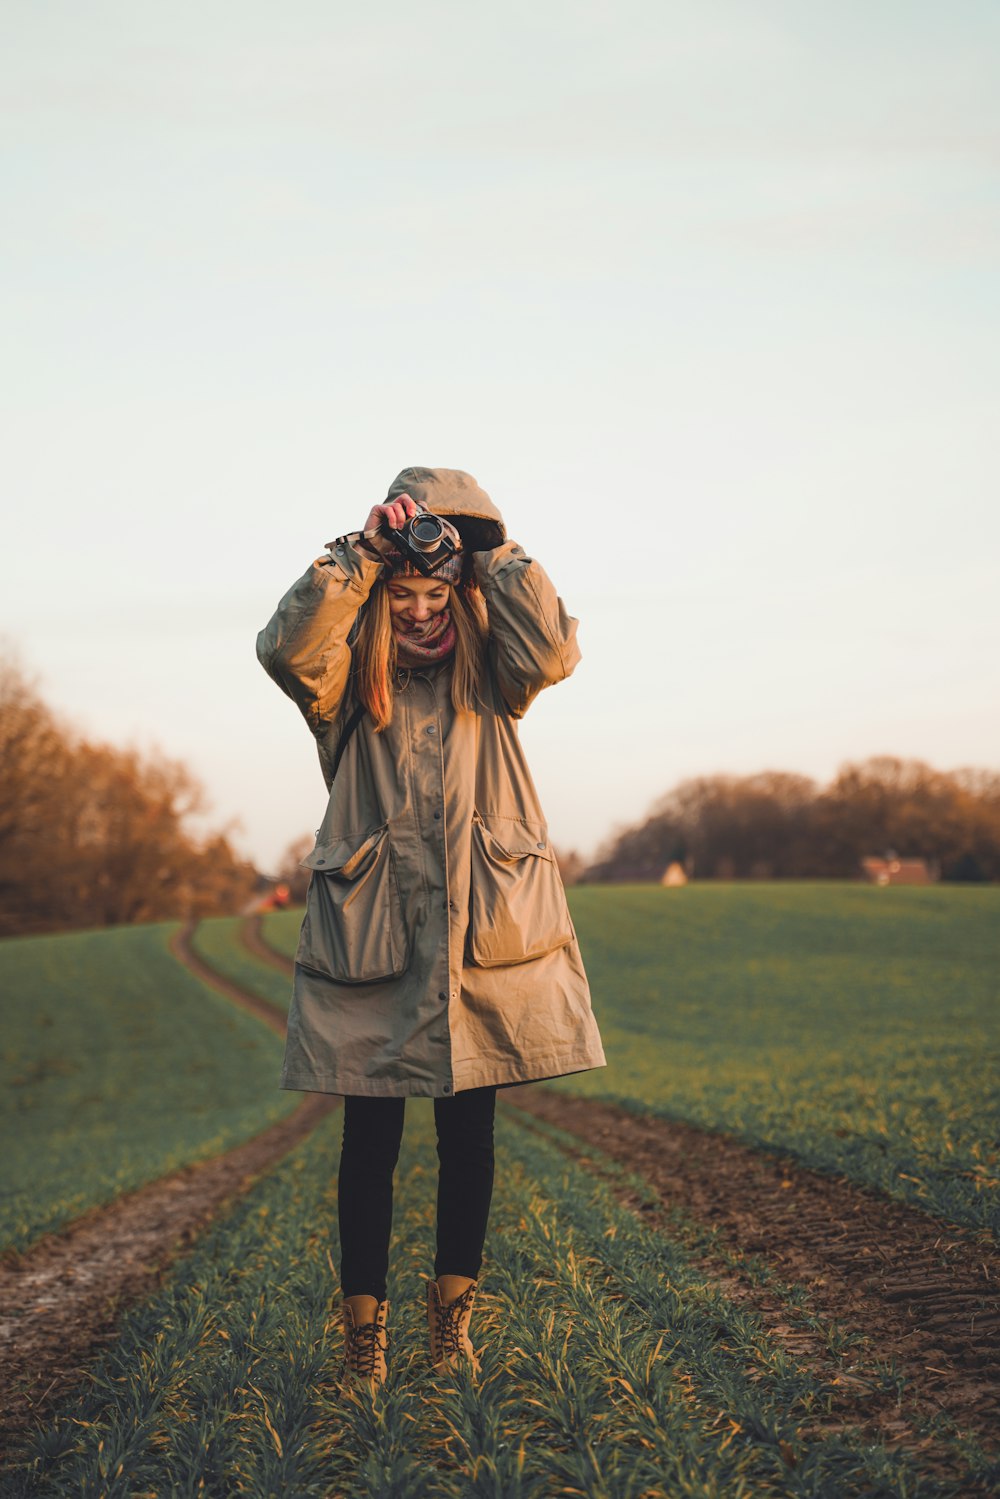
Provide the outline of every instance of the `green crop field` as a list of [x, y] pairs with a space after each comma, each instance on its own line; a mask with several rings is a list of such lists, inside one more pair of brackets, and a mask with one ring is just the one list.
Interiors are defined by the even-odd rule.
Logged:
[[[583, 1165], [560, 1149], [570, 1137], [500, 1108], [496, 1187], [473, 1337], [483, 1350], [481, 1379], [435, 1376], [427, 1359], [422, 1287], [432, 1271], [436, 1168], [431, 1106], [411, 1099], [399, 1172], [390, 1283], [390, 1379], [375, 1403], [338, 1390], [336, 1182], [340, 1121], [336, 1115], [215, 1219], [150, 1299], [134, 1307], [76, 1394], [63, 1400], [0, 1482], [3, 1495], [192, 1493], [445, 1496], [746, 1499], [760, 1495], [928, 1498], [988, 1491], [999, 1470], [969, 1432], [921, 1394], [919, 1366], [899, 1368], [845, 1311], [817, 1311], [803, 1287], [784, 1284], [772, 1264], [675, 1210], [655, 1210], [647, 1188], [588, 1144]], [[671, 892], [647, 887], [583, 888], [570, 892], [611, 1066], [551, 1086], [734, 1132], [978, 1226], [995, 1220], [1000, 891], [872, 889], [829, 885], [702, 885]], [[243, 1139], [296, 1101], [276, 1088], [280, 1043], [262, 1024], [202, 987], [167, 952], [168, 926], [2, 943], [0, 965], [9, 1012], [4, 1058], [15, 1145], [8, 1236], [17, 1243], [177, 1164]], [[289, 981], [242, 948], [237, 920], [203, 922], [194, 944], [208, 963], [265, 998], [285, 1003]], [[294, 952], [300, 912], [269, 915], [264, 934], [277, 949]]]
[[809, 1164], [832, 1169], [966, 1224], [999, 1224], [997, 1130], [1000, 1106], [1000, 891], [987, 888], [880, 889], [856, 885], [782, 885], [703, 885], [671, 890], [642, 887], [574, 890], [574, 906], [609, 1058], [609, 1068], [561, 1083], [578, 1092], [602, 1094], [792, 1152]]
[[3, 995], [3, 1037], [0, 1067], [4, 1146], [3, 1193], [0, 1199], [0, 1245], [21, 1247], [87, 1209], [187, 1163], [207, 1157], [249, 1137], [294, 1106], [297, 1096], [277, 1090], [282, 1043], [256, 1020], [206, 988], [177, 963], [166, 947], [172, 924], [10, 940], [0, 943], [0, 991]]
[[[569, 893], [609, 1062], [608, 1068], [564, 1079], [557, 1086], [623, 1102], [791, 1152], [811, 1165], [839, 1172], [965, 1224], [1000, 1226], [1000, 890], [992, 888], [880, 888], [841, 884], [702, 884], [667, 890], [649, 886], [575, 887]], [[269, 915], [264, 928], [271, 945], [293, 952], [301, 912]]]
[[[855, 1426], [829, 1418], [839, 1392], [838, 1360], [854, 1357], [829, 1327], [830, 1360], [799, 1359], [750, 1312], [705, 1278], [695, 1244], [660, 1236], [617, 1202], [608, 1187], [570, 1166], [553, 1144], [503, 1115], [498, 1122], [499, 1174], [475, 1334], [484, 1354], [481, 1380], [435, 1376], [427, 1361], [422, 1278], [431, 1273], [436, 1164], [429, 1105], [411, 1101], [399, 1173], [390, 1293], [390, 1376], [377, 1402], [337, 1394], [340, 1330], [336, 1320], [336, 1119], [330, 1121], [211, 1228], [155, 1298], [129, 1315], [120, 1341], [103, 1358], [81, 1395], [35, 1440], [28, 1469], [8, 1477], [8, 1494], [242, 1494], [452, 1496], [628, 1496], [903, 1495], [916, 1499], [955, 1492], [863, 1428], [873, 1399], [900, 1386], [893, 1368], [873, 1366]], [[970, 1473], [984, 1464], [980, 1451], [966, 1440], [955, 1460]], [[795, 1294], [773, 1285], [794, 1325], [805, 1315]]]
[[269, 945], [289, 958], [294, 958], [304, 909], [300, 907], [278, 912], [269, 913], [263, 917], [263, 934]]
[[291, 996], [291, 981], [290, 977], [260, 961], [247, 951], [240, 939], [241, 917], [223, 917], [205, 920], [199, 923], [192, 940], [193, 949], [215, 970], [281, 1009], [287, 1011]]

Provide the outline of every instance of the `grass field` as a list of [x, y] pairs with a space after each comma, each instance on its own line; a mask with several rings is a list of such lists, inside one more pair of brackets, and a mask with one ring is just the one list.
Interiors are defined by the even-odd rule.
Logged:
[[[648, 886], [574, 887], [569, 893], [609, 1062], [608, 1068], [567, 1078], [558, 1087], [613, 1099], [789, 1151], [807, 1163], [836, 1171], [965, 1224], [1000, 1226], [1000, 889], [986, 888], [883, 889], [846, 884], [703, 884], [670, 891]], [[287, 911], [266, 918], [265, 934], [274, 947], [293, 952], [300, 914]]]
[[[214, 1221], [153, 1297], [127, 1314], [119, 1337], [33, 1438], [29, 1456], [0, 1479], [2, 1495], [195, 1493], [437, 1496], [754, 1499], [756, 1495], [945, 1497], [988, 1491], [1000, 1468], [923, 1390], [919, 1360], [901, 1370], [840, 1302], [819, 1311], [801, 1286], [785, 1285], [770, 1262], [675, 1208], [659, 1218], [644, 1183], [630, 1180], [590, 1142], [582, 1164], [559, 1148], [581, 1142], [505, 1109], [498, 1118], [498, 1172], [474, 1335], [484, 1354], [481, 1380], [435, 1377], [426, 1358], [422, 1278], [432, 1270], [436, 1161], [429, 1101], [411, 1099], [399, 1172], [390, 1281], [390, 1378], [376, 1405], [338, 1391], [336, 1179], [340, 1121], [336, 1114]], [[643, 887], [570, 892], [611, 1066], [554, 1085], [736, 1133], [877, 1185], [962, 1221], [986, 1223], [994, 1206], [999, 895], [991, 890], [877, 891], [846, 886], [718, 886], [662, 891]], [[257, 1021], [205, 990], [168, 954], [166, 926], [0, 944], [4, 991], [13, 997], [5, 1060], [17, 1129], [10, 1217], [22, 1240], [125, 1187], [246, 1136], [296, 1101], [275, 1088], [280, 1042]], [[287, 1001], [288, 980], [242, 949], [237, 921], [204, 922], [194, 944], [208, 963], [275, 1003]], [[264, 933], [274, 946], [294, 951], [299, 913], [268, 916]]]
[[[830, 1421], [840, 1379], [797, 1358], [750, 1313], [704, 1277], [688, 1245], [663, 1238], [618, 1204], [606, 1186], [573, 1170], [552, 1144], [504, 1117], [497, 1126], [501, 1157], [476, 1336], [484, 1350], [480, 1383], [435, 1377], [426, 1360], [422, 1278], [431, 1268], [435, 1169], [430, 1107], [422, 1100], [410, 1103], [399, 1178], [390, 1297], [390, 1378], [378, 1404], [338, 1397], [339, 1327], [327, 1320], [334, 1294], [336, 1119], [332, 1120], [210, 1230], [156, 1298], [130, 1315], [119, 1343], [103, 1359], [84, 1392], [37, 1440], [26, 1476], [9, 1475], [4, 1493], [178, 1494], [198, 1492], [270, 1495], [608, 1496], [895, 1495], [917, 1498], [955, 1492], [862, 1428]], [[984, 1460], [967, 1442], [960, 1461], [972, 1471]], [[886, 1391], [897, 1388], [892, 1368], [874, 1373]], [[795, 1293], [788, 1293], [788, 1321], [800, 1316]], [[874, 1390], [858, 1406], [858, 1422], [867, 1419]]]
[[212, 1155], [252, 1135], [294, 1106], [297, 1096], [277, 1090], [282, 1043], [258, 1022], [204, 987], [174, 960], [167, 947], [171, 924], [12, 940], [0, 942], [0, 989], [3, 995], [3, 1037], [0, 1067], [4, 1145], [3, 1192], [0, 1202], [0, 1245], [20, 1247], [86, 1210], [179, 1166]]
[[300, 907], [266, 914], [263, 918], [262, 928], [265, 939], [274, 949], [290, 958], [294, 958], [304, 909]]

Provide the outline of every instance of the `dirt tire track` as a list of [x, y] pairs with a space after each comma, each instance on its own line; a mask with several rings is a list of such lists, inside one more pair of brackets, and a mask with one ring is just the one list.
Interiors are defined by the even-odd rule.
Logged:
[[[0, 1265], [0, 1446], [9, 1454], [29, 1428], [45, 1418], [59, 1400], [81, 1381], [85, 1368], [103, 1344], [112, 1341], [123, 1309], [154, 1290], [175, 1256], [186, 1251], [221, 1208], [239, 1196], [313, 1130], [341, 1101], [330, 1095], [310, 1094], [287, 1116], [248, 1141], [211, 1160], [183, 1168], [89, 1212], [20, 1255], [9, 1253]], [[188, 923], [170, 944], [176, 958], [202, 980], [283, 1035], [285, 1026], [281, 1011], [222, 976], [191, 951], [190, 940], [196, 923]]]
[[286, 975], [291, 976], [294, 972], [294, 961], [285, 954], [270, 945], [264, 933], [262, 916], [258, 913], [247, 917], [240, 923], [239, 936], [244, 947], [255, 957]]
[[246, 1010], [262, 1021], [278, 1035], [284, 1037], [287, 1024], [286, 1013], [278, 1006], [246, 989], [214, 968], [193, 949], [192, 938], [198, 922], [188, 921], [170, 940], [169, 947], [176, 959], [206, 985]]
[[[578, 1138], [581, 1148], [568, 1153], [600, 1174], [601, 1164], [587, 1158], [587, 1146], [637, 1173], [654, 1191], [661, 1205], [642, 1203], [619, 1181], [616, 1189], [621, 1200], [655, 1224], [675, 1208], [712, 1229], [736, 1252], [762, 1257], [786, 1280], [806, 1287], [812, 1311], [865, 1338], [867, 1359], [892, 1360], [908, 1379], [906, 1407], [919, 1416], [947, 1412], [961, 1428], [996, 1441], [1000, 1416], [1000, 1257], [991, 1235], [962, 1230], [839, 1178], [823, 1176], [784, 1157], [757, 1150], [737, 1140], [658, 1117], [635, 1115], [613, 1105], [544, 1088], [505, 1089], [504, 1099], [525, 1112]], [[781, 1306], [745, 1283], [733, 1287], [739, 1299], [760, 1304], [766, 1322], [781, 1317]], [[891, 1410], [873, 1411], [886, 1438], [907, 1442], [909, 1422], [901, 1411], [894, 1431]], [[705, 1262], [714, 1279], [733, 1280], [733, 1268]], [[858, 1369], [861, 1397], [868, 1381]]]
[[[963, 1230], [845, 1181], [813, 1172], [788, 1159], [688, 1125], [637, 1115], [536, 1086], [503, 1090], [502, 1098], [598, 1147], [647, 1179], [666, 1208], [679, 1207], [720, 1233], [733, 1249], [765, 1258], [784, 1278], [807, 1286], [814, 1312], [864, 1336], [870, 1346], [863, 1369], [846, 1357], [838, 1366], [813, 1330], [789, 1326], [789, 1307], [727, 1263], [706, 1257], [702, 1268], [734, 1300], [751, 1303], [789, 1352], [830, 1372], [839, 1394], [831, 1417], [856, 1420], [862, 1404], [864, 1422], [885, 1441], [921, 1445], [895, 1398], [873, 1393], [881, 1377], [871, 1362], [893, 1363], [908, 1376], [907, 1415], [926, 1418], [943, 1410], [981, 1434], [996, 1438], [1000, 1413], [1000, 1259], [992, 1236]], [[294, 962], [265, 943], [260, 915], [245, 921], [240, 934], [248, 950], [290, 975]], [[646, 1207], [618, 1185], [620, 1198], [647, 1216]], [[575, 1158], [593, 1169], [596, 1164], [579, 1151]], [[952, 1458], [941, 1454], [940, 1468], [952, 1468]]]

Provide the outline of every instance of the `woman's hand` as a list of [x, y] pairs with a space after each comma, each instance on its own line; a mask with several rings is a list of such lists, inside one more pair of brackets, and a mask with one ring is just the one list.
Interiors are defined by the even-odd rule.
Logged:
[[393, 529], [400, 529], [408, 519], [417, 513], [419, 508], [416, 502], [407, 494], [403, 494], [397, 500], [373, 506], [363, 529], [367, 531], [381, 527], [383, 520]]

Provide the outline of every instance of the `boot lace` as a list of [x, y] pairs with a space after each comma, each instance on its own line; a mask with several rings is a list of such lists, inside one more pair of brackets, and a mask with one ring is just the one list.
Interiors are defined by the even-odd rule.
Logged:
[[440, 1309], [439, 1331], [441, 1340], [441, 1350], [444, 1357], [462, 1353], [461, 1334], [461, 1322], [464, 1314], [468, 1311], [476, 1290], [474, 1285], [469, 1287], [454, 1300]]
[[347, 1328], [348, 1338], [345, 1362], [350, 1371], [363, 1376], [374, 1377], [376, 1372], [376, 1359], [378, 1350], [385, 1352], [388, 1346], [389, 1331], [384, 1327], [380, 1327], [377, 1321], [357, 1326], [351, 1326]]

